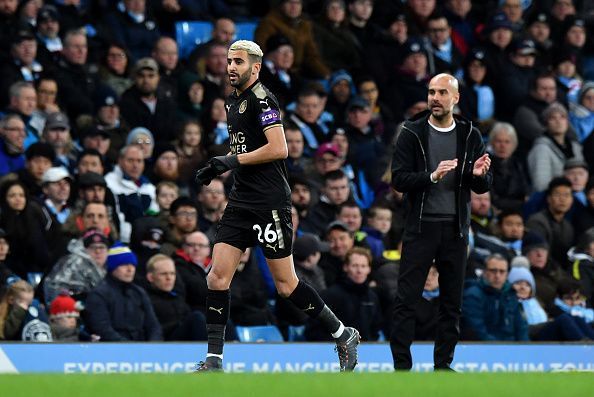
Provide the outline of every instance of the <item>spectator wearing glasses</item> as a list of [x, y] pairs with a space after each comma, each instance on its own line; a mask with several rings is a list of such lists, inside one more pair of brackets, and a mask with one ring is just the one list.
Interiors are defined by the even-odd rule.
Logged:
[[3, 175], [21, 170], [25, 167], [25, 148], [24, 144], [26, 135], [25, 125], [19, 115], [15, 114], [10, 114], [3, 117], [0, 121], [0, 174]]
[[168, 224], [164, 231], [164, 241], [161, 247], [161, 253], [170, 255], [182, 247], [183, 240], [186, 235], [197, 230], [198, 212], [196, 203], [188, 197], [183, 196], [178, 198], [171, 203]]
[[206, 298], [208, 290], [206, 278], [211, 266], [211, 246], [208, 237], [203, 233], [199, 231], [194, 231], [184, 236], [182, 240], [182, 245], [172, 256], [176, 265], [176, 271], [185, 288], [186, 297], [186, 301], [193, 310], [199, 310], [206, 313]]
[[522, 316], [515, 291], [507, 280], [508, 272], [508, 261], [502, 256], [497, 253], [487, 258], [483, 278], [476, 284], [465, 290], [462, 309], [463, 317], [463, 325], [465, 329], [466, 339], [486, 341], [528, 341], [528, 329], [526, 321]]

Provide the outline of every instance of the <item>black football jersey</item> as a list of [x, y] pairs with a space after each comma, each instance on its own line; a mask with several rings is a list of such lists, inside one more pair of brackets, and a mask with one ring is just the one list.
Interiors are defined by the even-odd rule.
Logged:
[[[237, 97], [235, 90], [227, 99], [225, 105], [230, 143], [230, 150], [232, 154], [239, 154], [253, 151], [268, 143], [265, 131], [273, 127], [282, 125], [281, 114], [277, 99], [258, 79], [255, 83]], [[254, 165], [241, 165], [234, 173], [234, 184], [229, 196], [229, 204], [243, 208], [266, 209], [273, 209], [290, 207], [291, 203], [287, 171], [283, 160], [278, 160], [271, 162]]]

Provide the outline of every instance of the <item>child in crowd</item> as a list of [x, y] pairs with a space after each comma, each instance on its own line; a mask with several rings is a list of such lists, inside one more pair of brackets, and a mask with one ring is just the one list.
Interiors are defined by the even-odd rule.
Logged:
[[81, 303], [76, 301], [67, 293], [62, 293], [51, 302], [49, 310], [50, 316], [50, 324], [53, 337], [55, 341], [98, 341], [100, 338], [96, 335], [89, 335], [79, 324], [80, 312], [83, 308]]
[[32, 286], [24, 280], [17, 280], [9, 286], [7, 292], [0, 302], [0, 340], [16, 340], [46, 342], [51, 342], [52, 338], [51, 331], [49, 326], [43, 309], [39, 307], [38, 302], [34, 300], [34, 291]]
[[201, 168], [205, 163], [208, 158], [208, 154], [205, 148], [205, 143], [203, 139], [203, 127], [197, 120], [188, 120], [183, 125], [180, 132], [178, 141], [175, 146], [179, 159], [179, 164], [180, 180], [187, 182], [193, 179], [195, 170]]
[[362, 230], [367, 233], [367, 242], [371, 249], [374, 258], [381, 258], [385, 249], [384, 239], [391, 227], [392, 217], [392, 213], [389, 208], [375, 205], [368, 210], [367, 226], [363, 226]]
[[536, 285], [533, 275], [527, 267], [512, 267], [507, 279], [512, 285], [521, 304], [521, 309], [529, 327], [529, 335], [531, 340], [542, 341], [563, 341], [586, 340], [594, 339], [594, 330], [583, 321], [567, 313], [558, 313], [551, 321], [535, 296]]

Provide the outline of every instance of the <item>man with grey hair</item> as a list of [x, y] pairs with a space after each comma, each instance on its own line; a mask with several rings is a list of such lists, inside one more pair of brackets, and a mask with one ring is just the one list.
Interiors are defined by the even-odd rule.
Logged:
[[14, 113], [19, 115], [24, 123], [26, 128], [25, 149], [39, 140], [43, 127], [43, 120], [34, 115], [37, 108], [37, 95], [34, 87], [31, 82], [23, 81], [18, 81], [10, 85], [9, 92], [9, 105], [7, 109], [7, 113]]
[[499, 210], [512, 209], [520, 209], [526, 200], [526, 198], [530, 192], [528, 176], [522, 159], [515, 153], [518, 146], [518, 138], [515, 129], [511, 124], [504, 122], [497, 122], [492, 126], [489, 136], [489, 145], [491, 149], [493, 181], [491, 192], [493, 206]]
[[156, 201], [156, 188], [143, 174], [145, 166], [142, 150], [138, 144], [132, 144], [122, 148], [119, 157], [118, 162], [113, 171], [104, 176], [108, 187], [113, 193], [116, 198], [116, 208], [118, 208], [118, 215], [120, 222], [120, 232], [122, 242], [128, 243], [130, 241], [132, 222], [150, 212], [154, 213], [158, 212], [158, 205]]
[[449, 370], [459, 336], [459, 323], [463, 286], [467, 257], [468, 236], [470, 220], [469, 206], [471, 190], [479, 194], [487, 192], [491, 184], [490, 159], [485, 150], [480, 133], [469, 120], [452, 113], [459, 100], [458, 80], [448, 74], [437, 74], [429, 83], [427, 100], [429, 109], [406, 121], [396, 142], [392, 163], [392, 187], [396, 190], [405, 193], [410, 207], [405, 223], [399, 279], [390, 341], [395, 370], [409, 370], [413, 367], [410, 346], [414, 338], [415, 324], [415, 307], [421, 296], [430, 266], [434, 262], [439, 272], [440, 296], [439, 318], [434, 353], [434, 369], [439, 370]]
[[291, 200], [287, 173], [284, 161], [288, 153], [278, 102], [274, 96], [259, 80], [263, 52], [255, 42], [240, 40], [232, 43], [227, 56], [227, 70], [231, 86], [235, 89], [225, 102], [230, 140], [230, 155], [211, 158], [206, 166], [197, 172], [196, 181], [202, 185], [208, 185], [217, 176], [233, 169], [234, 175], [234, 184], [228, 198], [228, 204], [218, 225], [212, 257], [212, 266], [207, 278], [208, 289], [206, 302], [207, 312], [208, 351], [206, 360], [199, 366], [198, 371], [222, 371], [222, 363], [225, 326], [229, 318], [230, 304], [230, 284], [243, 252], [249, 247], [259, 245], [262, 249], [279, 295], [288, 299], [305, 314], [318, 320], [335, 339], [341, 371], [352, 371], [357, 363], [357, 349], [360, 338], [357, 329], [344, 326], [312, 287], [297, 278], [294, 268], [292, 253], [293, 228], [291, 214]]

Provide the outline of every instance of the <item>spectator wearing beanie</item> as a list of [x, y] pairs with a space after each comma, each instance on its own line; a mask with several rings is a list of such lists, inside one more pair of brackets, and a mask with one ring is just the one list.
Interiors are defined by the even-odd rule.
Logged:
[[536, 296], [547, 312], [552, 308], [558, 285], [565, 280], [571, 277], [553, 261], [550, 256], [549, 244], [539, 235], [535, 233], [528, 233], [523, 241], [522, 248], [522, 253], [528, 260], [531, 272], [534, 277], [536, 285]]
[[517, 297], [520, 302], [523, 314], [527, 321], [530, 339], [538, 341], [577, 341], [591, 339], [594, 335], [594, 330], [583, 322], [567, 313], [562, 313], [554, 317], [550, 321], [548, 316], [535, 296], [535, 281], [529, 269], [525, 267], [512, 267], [508, 277], [508, 280], [516, 292]]
[[87, 296], [85, 321], [90, 332], [99, 336], [102, 341], [151, 341], [162, 340], [162, 331], [149, 298], [144, 290], [133, 283], [137, 262], [136, 256], [125, 246], [116, 244], [109, 250], [106, 267], [108, 272], [105, 279]]
[[79, 341], [79, 331], [77, 322], [80, 316], [78, 310], [82, 307], [73, 298], [66, 293], [62, 293], [53, 300], [50, 305], [50, 314], [49, 319], [54, 341]]
[[[584, 153], [587, 160], [591, 160], [594, 155], [587, 151], [585, 142], [594, 130], [594, 81], [585, 81], [577, 95], [577, 103], [570, 107], [569, 117], [571, 124], [575, 130], [580, 142], [584, 143]], [[592, 161], [589, 161], [590, 166], [594, 165]], [[590, 138], [588, 142], [593, 141]], [[591, 149], [593, 146], [589, 146]]]
[[162, 181], [167, 181], [175, 183], [180, 189], [180, 195], [189, 195], [189, 189], [187, 185], [187, 181], [182, 181], [180, 178], [179, 163], [179, 156], [174, 145], [170, 143], [160, 142], [154, 147], [152, 164], [148, 170], [147, 175], [151, 181], [155, 186]]
[[285, 107], [286, 105], [295, 101], [300, 88], [302, 84], [301, 77], [292, 71], [294, 50], [292, 45], [288, 38], [281, 34], [276, 34], [269, 37], [266, 43], [267, 52], [264, 56], [260, 77], [261, 82], [273, 92], [278, 100], [281, 107]]

